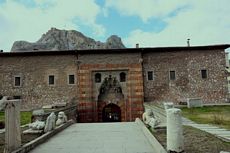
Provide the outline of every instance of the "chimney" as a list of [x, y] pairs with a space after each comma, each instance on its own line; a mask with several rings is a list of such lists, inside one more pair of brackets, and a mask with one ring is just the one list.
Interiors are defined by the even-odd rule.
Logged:
[[190, 47], [190, 39], [187, 39], [187, 46]]
[[136, 46], [136, 48], [139, 48], [139, 43], [137, 43]]

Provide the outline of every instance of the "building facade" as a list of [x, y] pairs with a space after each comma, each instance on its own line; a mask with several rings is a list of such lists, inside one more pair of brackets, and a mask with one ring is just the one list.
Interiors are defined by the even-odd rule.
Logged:
[[168, 101], [178, 103], [186, 100], [186, 98], [201, 98], [204, 103], [221, 103], [226, 101], [227, 95], [227, 75], [225, 71], [226, 64], [225, 59], [225, 50], [230, 45], [217, 45], [213, 46], [175, 47], [141, 48], [114, 49], [104, 50], [87, 50], [65, 51], [8, 52], [0, 53], [0, 95], [4, 96], [7, 95], [22, 99], [22, 108], [27, 109], [38, 108], [45, 105], [63, 102], [78, 102], [79, 122], [120, 121], [133, 121], [136, 117], [140, 117], [143, 112], [143, 102], [153, 102], [160, 103]]

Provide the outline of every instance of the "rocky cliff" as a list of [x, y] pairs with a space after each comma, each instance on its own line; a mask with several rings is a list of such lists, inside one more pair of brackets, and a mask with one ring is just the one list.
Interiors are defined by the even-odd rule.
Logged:
[[77, 31], [73, 30], [60, 30], [55, 28], [51, 28], [46, 34], [43, 34], [41, 38], [36, 42], [32, 43], [25, 41], [15, 41], [11, 49], [12, 52], [24, 51], [43, 50], [72, 50], [79, 49], [77, 50], [84, 49], [108, 49], [125, 48], [124, 44], [122, 42], [121, 38], [115, 35], [110, 36], [104, 43], [99, 41], [95, 41], [94, 39], [87, 37], [81, 33]]

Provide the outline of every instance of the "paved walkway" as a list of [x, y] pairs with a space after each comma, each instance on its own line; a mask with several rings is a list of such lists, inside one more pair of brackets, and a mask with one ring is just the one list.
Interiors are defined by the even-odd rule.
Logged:
[[[230, 131], [222, 128], [217, 127], [212, 125], [206, 124], [199, 124], [192, 121], [188, 119], [183, 117], [182, 119], [183, 123], [183, 125], [191, 126], [193, 127], [201, 130], [216, 136], [217, 137], [227, 142], [230, 142]], [[166, 113], [163, 107], [161, 107], [149, 104], [144, 104], [145, 108], [149, 108], [152, 109], [158, 119], [162, 122], [166, 122]]]
[[47, 142], [35, 148], [31, 153], [154, 153], [153, 148], [137, 123], [133, 122], [124, 122], [120, 123], [78, 123], [71, 126], [63, 131], [52, 138]]
[[230, 131], [222, 128], [217, 127], [212, 125], [206, 124], [199, 124], [192, 121], [186, 118], [182, 118], [183, 124], [186, 125], [191, 126], [193, 127], [201, 130], [214, 135], [219, 138], [225, 141], [230, 142]]

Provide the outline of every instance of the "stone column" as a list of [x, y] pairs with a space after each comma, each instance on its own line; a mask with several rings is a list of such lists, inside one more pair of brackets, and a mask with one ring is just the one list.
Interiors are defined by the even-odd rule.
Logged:
[[21, 139], [20, 122], [20, 100], [7, 100], [5, 104], [5, 131], [5, 148], [4, 153], [9, 153], [15, 150], [21, 146]]
[[165, 110], [172, 108], [174, 108], [174, 106], [173, 102], [165, 102], [164, 104], [163, 102]]
[[167, 148], [168, 152], [172, 152], [179, 153], [184, 151], [184, 145], [183, 132], [182, 121], [181, 114], [181, 110], [176, 108], [166, 109], [167, 113]]

